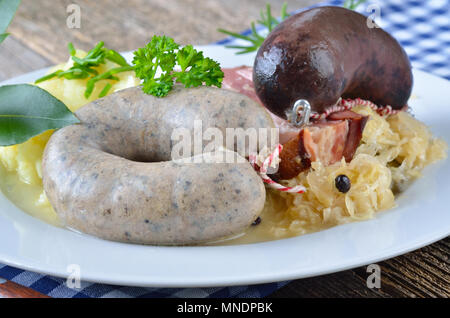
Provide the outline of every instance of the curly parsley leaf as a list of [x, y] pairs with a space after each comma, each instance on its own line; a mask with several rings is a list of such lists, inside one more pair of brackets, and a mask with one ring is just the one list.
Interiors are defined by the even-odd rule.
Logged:
[[143, 86], [143, 90], [146, 94], [153, 95], [157, 97], [162, 97], [167, 96], [170, 91], [172, 90], [173, 86], [173, 80], [171, 75], [169, 74], [165, 74], [163, 75], [162, 75], [158, 78], [154, 80], [150, 80], [144, 81]]
[[[143, 90], [145, 93], [160, 97], [166, 96], [173, 86], [172, 78], [170, 77], [170, 73], [176, 65], [176, 55], [175, 51], [180, 47], [171, 38], [164, 36], [160, 37], [154, 36], [150, 42], [146, 46], [135, 51], [133, 61], [135, 73], [137, 77], [143, 80]], [[156, 76], [159, 70], [161, 74], [159, 77]]]
[[183, 72], [190, 66], [194, 65], [194, 64], [203, 60], [204, 59], [203, 54], [203, 52], [199, 52], [194, 49], [192, 45], [188, 45], [179, 50], [176, 56], [176, 59]]
[[[221, 87], [224, 74], [221, 70], [219, 63], [209, 58], [204, 58], [203, 53], [194, 49], [192, 45], [188, 45], [182, 48], [170, 38], [165, 36], [154, 36], [150, 42], [146, 46], [135, 51], [133, 60], [134, 68], [137, 77], [143, 79], [143, 92], [159, 97], [165, 97], [173, 88], [174, 82], [182, 83], [186, 88], [201, 86], [201, 85]], [[173, 70], [178, 65], [181, 71]]]
[[204, 58], [202, 52], [198, 52], [191, 46], [187, 46], [178, 52], [177, 57], [178, 62], [181, 67], [181, 72], [174, 72], [177, 82], [184, 84], [187, 87], [196, 87], [202, 85], [203, 83], [207, 86], [212, 86], [221, 87], [222, 80], [224, 75], [220, 67], [220, 64], [209, 58]]

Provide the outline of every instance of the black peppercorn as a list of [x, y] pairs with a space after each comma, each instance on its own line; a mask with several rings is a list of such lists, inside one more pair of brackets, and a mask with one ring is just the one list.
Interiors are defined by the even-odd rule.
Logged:
[[343, 175], [338, 175], [335, 179], [335, 185], [339, 192], [340, 191], [342, 193], [346, 193], [350, 190], [351, 186], [351, 184], [350, 180], [347, 176], [342, 174]]
[[255, 226], [261, 223], [261, 217], [258, 217], [252, 224], [252, 226]]

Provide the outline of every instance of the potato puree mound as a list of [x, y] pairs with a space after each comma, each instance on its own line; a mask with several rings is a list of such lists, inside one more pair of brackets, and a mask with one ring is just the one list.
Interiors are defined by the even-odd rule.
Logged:
[[[42, 186], [41, 162], [43, 153], [45, 146], [53, 131], [47, 131], [30, 139], [22, 144], [6, 147], [0, 147], [0, 160], [8, 172], [13, 172], [17, 173], [18, 179], [23, 183], [34, 186]], [[41, 87], [60, 100], [73, 112], [82, 106], [98, 98], [99, 93], [108, 82], [112, 85], [109, 94], [122, 89], [139, 85], [140, 80], [135, 77], [133, 72], [123, 72], [115, 75], [121, 80], [117, 81], [105, 80], [99, 82], [88, 100], [84, 97], [84, 93], [88, 79], [67, 80], [63, 78], [56, 78], [36, 84]], [[69, 61], [63, 64], [55, 66], [49, 73], [59, 69], [67, 70], [74, 64], [70, 58]], [[101, 73], [118, 66], [111, 62], [107, 61], [107, 63], [96, 68]], [[42, 189], [42, 193], [35, 203], [37, 206], [50, 205]], [[87, 52], [77, 51], [76, 56], [81, 57], [85, 56]]]
[[[407, 183], [420, 175], [421, 171], [426, 165], [446, 157], [447, 144], [442, 140], [434, 138], [428, 128], [422, 123], [413, 118], [409, 113], [402, 112], [386, 118], [379, 115], [367, 107], [355, 107], [354, 112], [371, 116], [363, 133], [362, 143], [358, 148], [355, 156], [349, 164], [344, 161], [325, 167], [318, 162], [312, 163], [312, 169], [286, 182], [290, 186], [301, 184], [305, 186], [307, 190], [305, 194], [290, 194], [273, 190], [269, 191], [264, 213], [271, 224], [269, 230], [274, 239], [297, 235], [315, 231], [343, 223], [371, 218], [376, 211], [388, 209], [395, 206], [394, 192], [402, 189]], [[335, 177], [341, 174], [346, 174], [350, 179], [352, 185], [350, 191], [344, 194], [339, 192], [334, 185]]]

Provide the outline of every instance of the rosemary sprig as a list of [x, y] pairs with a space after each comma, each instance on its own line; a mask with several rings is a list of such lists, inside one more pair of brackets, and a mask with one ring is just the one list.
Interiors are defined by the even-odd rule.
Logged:
[[[262, 9], [260, 13], [261, 19], [255, 22], [251, 22], [251, 31], [250, 35], [245, 35], [237, 33], [222, 29], [218, 29], [219, 33], [220, 32], [238, 39], [242, 39], [250, 43], [246, 46], [242, 45], [227, 45], [224, 47], [229, 48], [237, 49], [241, 50], [235, 54], [244, 54], [252, 52], [257, 51], [262, 44], [265, 39], [265, 37], [259, 34], [256, 30], [256, 23], [257, 23], [266, 27], [269, 33], [273, 30], [273, 28], [290, 16], [287, 12], [287, 3], [283, 3], [281, 14], [280, 21], [273, 17], [271, 13], [271, 9], [270, 4], [266, 4], [266, 13], [264, 13]], [[343, 7], [351, 10], [355, 10], [358, 6], [366, 2], [368, 0], [345, 0]]]
[[[260, 15], [260, 19], [255, 22], [251, 22], [251, 34], [248, 36], [233, 32], [222, 29], [218, 29], [218, 31], [227, 35], [250, 42], [248, 46], [241, 45], [228, 45], [224, 47], [238, 49], [240, 50], [235, 54], [245, 54], [250, 52], [257, 51], [264, 41], [265, 37], [259, 34], [256, 30], [256, 23], [265, 26], [270, 33], [276, 25], [277, 26], [280, 22], [276, 18], [272, 16], [271, 12], [271, 8], [270, 4], [266, 4], [266, 13], [261, 9]], [[283, 3], [281, 14], [281, 21], [285, 20], [289, 15], [287, 12], [287, 3]]]
[[343, 2], [343, 7], [351, 10], [355, 10], [358, 6], [368, 1], [366, 0], [345, 0], [344, 4]]

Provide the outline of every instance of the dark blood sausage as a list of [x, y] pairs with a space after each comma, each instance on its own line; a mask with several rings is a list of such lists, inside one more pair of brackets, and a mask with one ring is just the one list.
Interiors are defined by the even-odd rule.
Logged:
[[[278, 171], [275, 177], [278, 179], [290, 179], [296, 176], [301, 172], [310, 168], [311, 162], [319, 161], [326, 165], [332, 164], [341, 160], [343, 156], [348, 163], [351, 160], [360, 142], [365, 125], [369, 117], [350, 111], [342, 111], [330, 114], [327, 118], [313, 123], [307, 126], [302, 129], [291, 125], [285, 120], [268, 111], [279, 130], [279, 139], [281, 144], [283, 144], [283, 149], [280, 155], [280, 163]], [[260, 103], [261, 102], [255, 93], [252, 80], [252, 67], [242, 66], [237, 68], [227, 69], [223, 69], [225, 76], [221, 87], [226, 89], [236, 91], [249, 97]]]
[[405, 52], [394, 38], [380, 28], [368, 28], [366, 17], [354, 11], [339, 7], [324, 6], [326, 7], [315, 8], [293, 15], [277, 26], [268, 36], [258, 51], [254, 64], [254, 81], [256, 93], [265, 106], [278, 116], [286, 119], [286, 111], [290, 110], [294, 102], [299, 99], [309, 100], [313, 111], [322, 112], [329, 106], [334, 105], [340, 97], [347, 98], [360, 98], [369, 100], [378, 105], [390, 105], [395, 109], [400, 109], [406, 104], [411, 92], [413, 79], [409, 61]]

